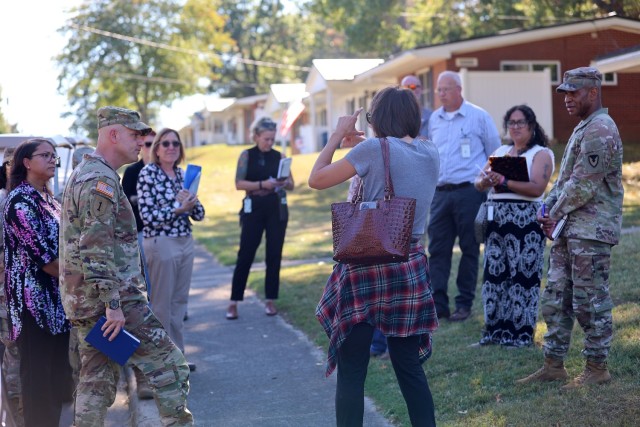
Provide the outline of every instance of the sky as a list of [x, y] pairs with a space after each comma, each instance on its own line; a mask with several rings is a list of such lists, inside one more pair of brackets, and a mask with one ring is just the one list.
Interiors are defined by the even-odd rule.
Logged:
[[[66, 46], [66, 40], [56, 30], [62, 27], [70, 16], [69, 9], [80, 4], [82, 0], [0, 0], [0, 83], [1, 95], [0, 108], [10, 123], [17, 123], [19, 133], [35, 136], [51, 136], [56, 135], [71, 136], [70, 127], [73, 122], [73, 117], [62, 119], [61, 114], [70, 109], [65, 96], [59, 94], [57, 90], [58, 69], [53, 59]], [[187, 124], [189, 115], [203, 107], [201, 98], [195, 97], [175, 103], [172, 109], [164, 108], [160, 114], [160, 127], [180, 128]]]

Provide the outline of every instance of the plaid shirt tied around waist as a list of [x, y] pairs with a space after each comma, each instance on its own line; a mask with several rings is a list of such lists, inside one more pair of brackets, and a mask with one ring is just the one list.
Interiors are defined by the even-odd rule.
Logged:
[[326, 376], [330, 375], [336, 367], [338, 350], [356, 324], [364, 322], [372, 325], [380, 330], [386, 336], [398, 337], [419, 336], [419, 358], [422, 363], [431, 356], [431, 333], [437, 329], [438, 323], [430, 283], [427, 259], [424, 249], [419, 243], [412, 243], [410, 256], [407, 262], [370, 265], [361, 265], [337, 263], [329, 278], [320, 301], [316, 309], [316, 316], [330, 339], [326, 372]]

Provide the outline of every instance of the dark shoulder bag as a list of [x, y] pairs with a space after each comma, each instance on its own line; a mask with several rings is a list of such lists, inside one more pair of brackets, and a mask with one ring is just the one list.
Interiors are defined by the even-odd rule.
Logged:
[[384, 199], [373, 201], [362, 201], [363, 195], [363, 184], [362, 179], [355, 192], [351, 201], [331, 204], [334, 258], [336, 262], [358, 264], [376, 264], [408, 261], [416, 204], [416, 198], [396, 197], [391, 179], [389, 161], [389, 142], [384, 138], [380, 139], [385, 171], [385, 192]]

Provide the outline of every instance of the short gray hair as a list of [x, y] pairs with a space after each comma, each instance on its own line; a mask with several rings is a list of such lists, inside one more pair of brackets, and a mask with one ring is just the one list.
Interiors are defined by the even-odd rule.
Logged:
[[461, 79], [459, 73], [452, 71], [446, 70], [439, 74], [437, 81], [440, 82], [440, 80], [446, 77], [454, 80], [457, 86], [462, 87], [462, 84]]

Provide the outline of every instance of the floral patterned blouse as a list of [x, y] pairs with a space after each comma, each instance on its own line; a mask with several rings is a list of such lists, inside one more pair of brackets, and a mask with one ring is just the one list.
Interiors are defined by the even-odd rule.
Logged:
[[27, 309], [40, 327], [47, 332], [54, 335], [70, 331], [70, 324], [66, 319], [59, 290], [58, 278], [50, 275], [41, 268], [58, 258], [60, 204], [52, 197], [44, 197], [25, 180], [9, 194], [4, 210], [3, 234], [5, 243], [5, 288], [8, 317], [10, 326], [9, 339], [14, 340], [19, 337], [22, 327], [24, 313]]
[[163, 172], [160, 166], [155, 163], [150, 163], [141, 170], [137, 182], [138, 205], [141, 219], [144, 225], [142, 235], [146, 238], [158, 236], [179, 237], [190, 236], [192, 228], [190, 218], [196, 221], [201, 221], [204, 217], [205, 213], [203, 205], [198, 201], [190, 215], [178, 215], [174, 214], [177, 193], [183, 188], [184, 176], [181, 168], [174, 167], [175, 178], [173, 179]]

